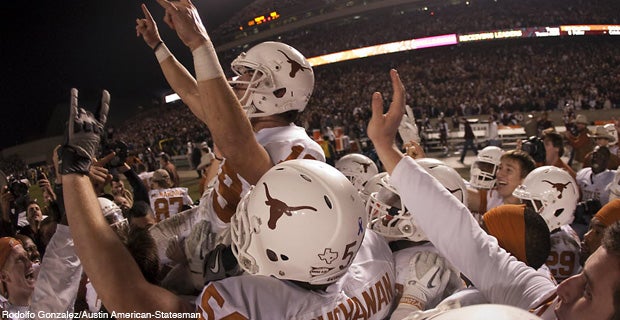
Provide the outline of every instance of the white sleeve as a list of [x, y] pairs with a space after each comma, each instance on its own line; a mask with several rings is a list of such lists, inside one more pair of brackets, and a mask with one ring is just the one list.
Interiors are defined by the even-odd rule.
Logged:
[[535, 307], [536, 300], [555, 291], [555, 284], [509, 254], [499, 246], [496, 239], [486, 234], [479, 226], [465, 206], [412, 159], [405, 156], [398, 164], [391, 175], [390, 181], [399, 192], [404, 203], [414, 214], [415, 219], [441, 254], [474, 283], [477, 288], [493, 303], [507, 304], [526, 309]]
[[39, 311], [50, 312], [73, 312], [75, 302], [82, 273], [82, 266], [74, 248], [74, 243], [69, 230], [69, 226], [58, 224], [57, 228], [48, 245], [40, 267], [40, 271], [37, 279], [32, 298], [30, 309], [36, 316]]

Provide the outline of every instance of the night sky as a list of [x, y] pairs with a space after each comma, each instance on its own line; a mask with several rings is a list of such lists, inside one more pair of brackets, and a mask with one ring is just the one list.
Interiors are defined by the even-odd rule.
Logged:
[[[142, 16], [140, 5], [143, 1], [149, 8], [159, 26], [159, 31], [167, 45], [185, 66], [192, 66], [191, 54], [162, 20], [163, 12], [155, 0], [79, 0], [45, 1], [4, 1], [1, 15], [3, 23], [1, 40], [0, 111], [0, 149], [58, 133], [59, 119], [67, 120], [70, 87], [78, 87], [80, 106], [94, 107], [101, 89], [108, 89], [112, 96], [110, 117], [112, 122], [121, 120], [124, 112], [139, 105], [152, 106], [154, 101], [169, 90], [152, 52], [135, 33], [135, 19]], [[199, 9], [208, 31], [213, 29], [234, 14], [235, 10], [249, 4], [251, 0], [196, 0], [195, 4]]]

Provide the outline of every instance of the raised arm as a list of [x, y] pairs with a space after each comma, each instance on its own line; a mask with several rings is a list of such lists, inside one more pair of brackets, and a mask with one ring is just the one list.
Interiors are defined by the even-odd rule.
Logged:
[[202, 121], [206, 122], [204, 113], [201, 108], [199, 95], [196, 81], [189, 71], [173, 56], [162, 40], [158, 30], [157, 25], [145, 4], [140, 4], [145, 18], [136, 19], [136, 35], [143, 38], [144, 42], [153, 50], [164, 76], [171, 87], [179, 96], [185, 104], [189, 107], [191, 112]]
[[177, 298], [173, 293], [147, 282], [143, 276], [138, 266], [119, 238], [109, 226], [102, 214], [88, 174], [93, 157], [96, 153], [107, 116], [109, 105], [109, 95], [105, 90], [101, 105], [95, 116], [81, 108], [77, 109], [77, 90], [73, 88], [66, 143], [62, 146], [60, 170], [62, 175], [63, 191], [66, 212], [78, 256], [94, 287], [108, 310], [119, 312], [154, 312], [158, 310], [166, 312], [188, 312], [194, 310], [191, 306]]
[[252, 184], [256, 183], [259, 179], [273, 164], [265, 149], [256, 141], [252, 126], [228, 82], [220, 65], [214, 48], [195, 7], [187, 0], [172, 2], [165, 0], [158, 0], [158, 2], [166, 11], [165, 22], [176, 30], [181, 40], [191, 49], [194, 59], [196, 76], [202, 109], [204, 113], [207, 125], [221, 153], [229, 164], [243, 177]]

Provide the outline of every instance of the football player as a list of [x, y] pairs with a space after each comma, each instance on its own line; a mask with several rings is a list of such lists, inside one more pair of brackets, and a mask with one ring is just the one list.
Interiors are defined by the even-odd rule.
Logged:
[[602, 246], [594, 252], [586, 262], [583, 271], [557, 286], [552, 281], [513, 257], [499, 247], [496, 241], [482, 230], [464, 205], [450, 195], [448, 191], [412, 159], [403, 155], [395, 145], [395, 137], [403, 113], [405, 90], [401, 86], [398, 91], [403, 99], [394, 99], [387, 112], [383, 114], [383, 101], [380, 93], [374, 93], [372, 99], [372, 115], [368, 128], [368, 133], [383, 164], [390, 175], [392, 184], [402, 194], [405, 206], [415, 209], [417, 222], [441, 254], [466, 275], [492, 303], [507, 304], [531, 311], [545, 320], [558, 319], [566, 320], [579, 319], [586, 320], [616, 318], [620, 312], [614, 298], [620, 290], [620, 223], [616, 222], [607, 230]]
[[543, 217], [551, 233], [551, 248], [549, 257], [546, 263], [558, 283], [582, 271], [579, 262], [580, 240], [577, 234], [570, 225], [574, 219], [574, 214], [579, 196], [579, 190], [574, 180], [567, 171], [554, 166], [543, 166], [534, 170], [524, 179], [523, 183], [512, 193], [525, 204]]

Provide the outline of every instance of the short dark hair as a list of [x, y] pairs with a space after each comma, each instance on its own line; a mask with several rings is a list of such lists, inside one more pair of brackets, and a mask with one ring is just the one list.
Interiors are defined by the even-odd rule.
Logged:
[[153, 212], [151, 206], [147, 202], [143, 201], [136, 201], [128, 212], [128, 219], [133, 218], [138, 218], [147, 216], [148, 214]]
[[511, 150], [506, 152], [502, 155], [500, 159], [504, 159], [506, 158], [514, 160], [520, 163], [521, 171], [521, 179], [525, 178], [528, 174], [536, 168], [536, 164], [533, 158], [526, 152], [522, 150]]
[[158, 254], [158, 249], [155, 241], [147, 229], [124, 224], [120, 227], [115, 229], [116, 234], [118, 235], [121, 241], [128, 250], [134, 259], [146, 280], [150, 283], [158, 285], [159, 281], [160, 262]]
[[158, 155], [160, 155], [160, 158], [167, 162], [171, 161], [170, 160], [170, 156], [167, 153], [163, 152], [162, 152]]
[[551, 141], [554, 147], [559, 149], [559, 157], [563, 156], [564, 153], [563, 140], [562, 136], [558, 133], [553, 131], [545, 131], [543, 134], [543, 140], [547, 140], [547, 139]]
[[[610, 226], [606, 228], [601, 244], [601, 246], [605, 248], [608, 254], [620, 258], [620, 221], [617, 221]], [[611, 318], [613, 320], [620, 320], [620, 280], [617, 279], [615, 285], [613, 296], [614, 309], [614, 313]]]

